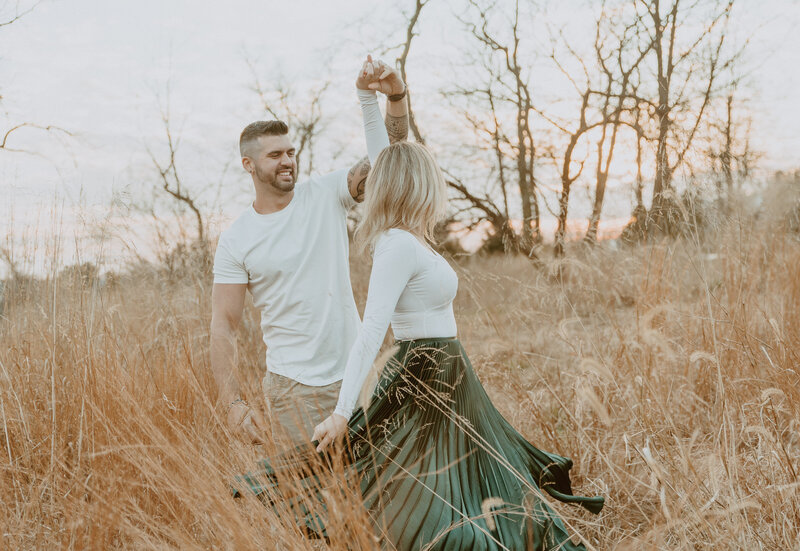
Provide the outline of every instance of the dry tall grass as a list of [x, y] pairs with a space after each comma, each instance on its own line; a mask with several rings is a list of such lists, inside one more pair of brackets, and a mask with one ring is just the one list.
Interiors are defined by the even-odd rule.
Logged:
[[[456, 305], [460, 336], [481, 378], [500, 411], [536, 446], [573, 458], [575, 492], [607, 495], [607, 506], [598, 518], [571, 507], [558, 507], [594, 549], [800, 549], [800, 361], [800, 241], [777, 223], [744, 219], [730, 222], [706, 243], [691, 239], [658, 242], [630, 249], [573, 249], [567, 261], [537, 270], [522, 258], [472, 258], [456, 260], [461, 283]], [[208, 362], [210, 277], [194, 270], [169, 278], [154, 269], [138, 268], [102, 284], [75, 271], [35, 282], [19, 280], [6, 286], [0, 328], [0, 500], [1, 547], [12, 549], [208, 549], [310, 549], [296, 527], [252, 498], [233, 501], [227, 483], [273, 449], [253, 447], [230, 436], [215, 405]], [[348, 491], [329, 496], [335, 513], [331, 549], [374, 549], [374, 542]], [[247, 366], [249, 398], [258, 397], [263, 355], [256, 313], [250, 309], [240, 333], [241, 364]], [[358, 258], [352, 263], [358, 304], [363, 305], [369, 266]]]

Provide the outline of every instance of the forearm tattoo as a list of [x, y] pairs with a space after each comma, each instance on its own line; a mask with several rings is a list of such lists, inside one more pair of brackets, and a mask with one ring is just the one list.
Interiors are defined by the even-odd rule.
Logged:
[[385, 124], [389, 138], [390, 143], [394, 143], [405, 140], [407, 139], [409, 130], [408, 115], [399, 116], [394, 116], [387, 113], [385, 117]]
[[357, 202], [361, 202], [364, 200], [365, 192], [365, 183], [370, 170], [370, 163], [368, 157], [364, 157], [355, 164], [350, 170], [347, 177], [348, 185], [350, 193]]

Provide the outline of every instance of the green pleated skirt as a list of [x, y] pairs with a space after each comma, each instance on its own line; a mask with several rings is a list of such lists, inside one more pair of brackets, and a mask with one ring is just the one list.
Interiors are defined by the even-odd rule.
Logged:
[[[547, 504], [541, 495], [580, 505], [597, 514], [603, 506], [603, 497], [572, 496], [569, 476], [572, 460], [537, 449], [520, 435], [495, 408], [478, 379], [459, 341], [454, 338], [397, 341], [397, 351], [384, 367], [367, 408], [358, 408], [349, 420], [344, 462], [356, 473], [363, 502], [386, 548], [402, 550], [434, 549], [439, 550], [579, 550], [585, 546], [571, 543], [563, 521]], [[260, 461], [258, 470], [237, 478], [236, 486], [274, 501], [281, 475], [289, 468], [295, 476], [308, 477], [307, 488], [314, 488], [317, 478], [311, 465], [332, 464], [309, 446], [300, 446], [283, 457]], [[299, 501], [293, 514], [311, 533], [325, 537], [323, 518]]]

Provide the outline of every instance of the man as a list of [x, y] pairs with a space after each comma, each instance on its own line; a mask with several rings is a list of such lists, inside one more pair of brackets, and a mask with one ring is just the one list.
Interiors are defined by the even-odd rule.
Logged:
[[[243, 167], [251, 175], [256, 193], [254, 202], [220, 237], [215, 258], [211, 330], [211, 363], [221, 402], [227, 410], [227, 423], [258, 443], [265, 427], [259, 416], [241, 397], [236, 371], [236, 331], [242, 315], [246, 290], [251, 292], [255, 306], [261, 311], [261, 326], [267, 350], [263, 388], [270, 415], [273, 439], [282, 447], [310, 441], [313, 429], [335, 407], [347, 358], [360, 323], [349, 279], [347, 211], [364, 198], [364, 187], [369, 170], [369, 159], [363, 159], [349, 170], [314, 177], [296, 186], [297, 162], [286, 124], [279, 121], [259, 121], [246, 126], [239, 139]], [[390, 142], [407, 139], [408, 117], [405, 86], [396, 71], [368, 56], [356, 81], [360, 99], [367, 142], [371, 157], [388, 132]], [[388, 96], [384, 129], [374, 91], [378, 90]]]

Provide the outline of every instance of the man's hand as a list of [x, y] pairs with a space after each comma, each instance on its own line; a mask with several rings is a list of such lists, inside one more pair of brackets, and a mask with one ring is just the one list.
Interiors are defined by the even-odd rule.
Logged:
[[401, 94], [405, 91], [405, 86], [397, 70], [391, 67], [383, 61], [372, 59], [371, 55], [368, 55], [356, 80], [356, 87], [365, 90], [376, 90], [388, 96]]
[[317, 440], [319, 443], [316, 449], [317, 452], [322, 452], [325, 448], [344, 434], [347, 427], [348, 419], [338, 414], [333, 413], [321, 423], [315, 427], [312, 440]]
[[262, 436], [266, 431], [266, 425], [258, 412], [243, 401], [237, 401], [230, 405], [227, 414], [227, 421], [228, 425], [233, 431], [241, 434], [250, 439], [253, 444], [264, 444]]

